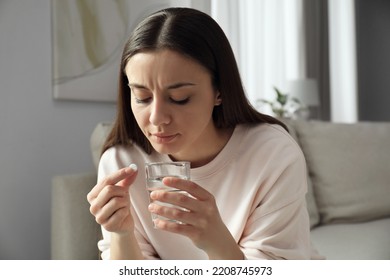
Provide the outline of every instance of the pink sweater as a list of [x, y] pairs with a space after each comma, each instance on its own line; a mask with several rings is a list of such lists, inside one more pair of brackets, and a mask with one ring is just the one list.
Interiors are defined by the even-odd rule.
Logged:
[[[307, 189], [305, 160], [300, 148], [288, 133], [282, 127], [275, 125], [264, 124], [253, 126], [237, 125], [230, 140], [214, 160], [201, 167], [191, 169], [191, 179], [214, 195], [221, 217], [247, 259], [314, 259], [321, 258], [311, 246], [309, 219], [305, 201], [305, 196]], [[137, 164], [139, 172], [136, 181], [130, 188], [130, 194], [136, 228], [136, 236], [145, 257], [149, 259], [207, 259], [207, 255], [195, 246], [187, 237], [155, 229], [148, 210], [149, 198], [146, 190], [144, 163], [155, 161], [171, 161], [168, 156], [155, 153], [148, 155], [136, 145], [129, 147], [112, 147], [103, 154], [99, 165], [98, 180], [115, 171], [132, 163]], [[103, 238], [98, 244], [103, 259], [109, 259], [110, 233], [102, 228]]]

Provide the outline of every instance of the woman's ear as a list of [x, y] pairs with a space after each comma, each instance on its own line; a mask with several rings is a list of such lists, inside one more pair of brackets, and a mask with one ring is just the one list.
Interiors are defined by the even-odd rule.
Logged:
[[215, 100], [214, 105], [217, 106], [221, 105], [222, 101], [221, 95], [218, 91], [215, 98]]

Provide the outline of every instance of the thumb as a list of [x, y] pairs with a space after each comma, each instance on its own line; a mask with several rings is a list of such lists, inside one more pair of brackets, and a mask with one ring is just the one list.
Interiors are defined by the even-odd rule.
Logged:
[[117, 183], [117, 185], [125, 188], [128, 190], [131, 185], [135, 180], [138, 172], [138, 168], [136, 164], [132, 163], [126, 169], [126, 173], [129, 175]]

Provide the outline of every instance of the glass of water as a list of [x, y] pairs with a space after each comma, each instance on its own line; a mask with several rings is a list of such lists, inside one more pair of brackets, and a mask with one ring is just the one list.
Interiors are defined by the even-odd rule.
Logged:
[[[166, 203], [151, 200], [150, 195], [151, 192], [157, 190], [162, 190], [170, 192], [181, 192], [187, 194], [186, 192], [173, 188], [167, 186], [162, 183], [163, 177], [176, 177], [181, 179], [190, 180], [190, 162], [180, 161], [182, 162], [154, 162], [145, 164], [146, 176], [146, 187], [148, 191], [150, 203], [154, 202], [159, 205], [171, 207], [180, 209], [185, 211], [185, 209]], [[157, 217], [159, 219], [170, 220], [166, 218], [152, 213], [152, 218], [153, 222]], [[179, 221], [174, 221], [179, 223]]]

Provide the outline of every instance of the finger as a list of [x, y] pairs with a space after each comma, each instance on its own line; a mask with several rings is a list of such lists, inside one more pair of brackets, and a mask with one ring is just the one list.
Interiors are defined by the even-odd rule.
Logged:
[[126, 198], [122, 197], [114, 197], [100, 209], [95, 216], [97, 223], [101, 224], [105, 224], [107, 220], [108, 220], [119, 210], [123, 208], [129, 208], [128, 202], [127, 202]]
[[95, 215], [112, 199], [116, 197], [124, 197], [128, 199], [128, 195], [129, 197], [128, 191], [124, 190], [122, 187], [113, 185], [109, 185], [104, 188], [103, 189], [98, 195], [98, 196], [91, 201], [90, 212], [94, 215]]
[[163, 183], [167, 186], [185, 191], [197, 199], [202, 200], [207, 200], [210, 198], [211, 194], [203, 188], [198, 185], [190, 180], [186, 180], [175, 177], [166, 177], [163, 179]]
[[[137, 166], [134, 164], [132, 164], [128, 167], [126, 167], [119, 170], [111, 174], [106, 177], [100, 182], [88, 193], [87, 198], [90, 203], [94, 199], [95, 199], [105, 186], [110, 185], [115, 185], [119, 183], [120, 186], [129, 186], [134, 180], [136, 176], [137, 172]], [[131, 179], [130, 178], [130, 177], [135, 177]]]
[[114, 232], [120, 230], [122, 226], [122, 225], [129, 215], [130, 210], [126, 207], [125, 207], [118, 209], [115, 213], [106, 220], [102, 225], [106, 230], [110, 232]]
[[154, 214], [164, 217], [170, 220], [174, 220], [182, 223], [186, 223], [189, 219], [188, 215], [191, 215], [190, 211], [184, 208], [180, 208], [172, 206], [166, 206], [160, 205], [156, 203], [151, 203], [148, 207], [149, 211]]
[[[209, 219], [211, 217], [216, 213], [215, 208], [197, 200], [192, 199], [194, 206], [182, 205], [170, 203], [173, 206], [167, 206], [161, 205], [157, 203], [153, 203], [149, 204], [148, 209], [151, 213], [164, 217], [170, 220], [174, 220], [179, 221], [185, 224], [191, 225], [202, 228], [206, 226]], [[160, 201], [166, 203], [170, 202]]]
[[200, 204], [201, 202], [199, 200], [192, 197], [187, 193], [183, 191], [184, 192], [175, 192], [160, 190], [155, 191], [151, 192], [150, 197], [152, 201], [160, 201], [166, 203], [167, 203], [186, 209], [190, 211], [196, 211], [201, 207]]
[[189, 237], [194, 234], [197, 230], [191, 225], [187, 224], [181, 224], [174, 221], [165, 220], [156, 218], [154, 221], [154, 226], [158, 229], [170, 232], [184, 235]]
[[113, 173], [106, 177], [103, 181], [106, 185], [114, 185], [129, 186], [123, 183], [124, 182], [129, 183], [125, 181], [130, 177], [133, 176], [137, 173], [138, 168], [136, 164], [130, 164], [129, 166], [121, 169], [116, 172]]

